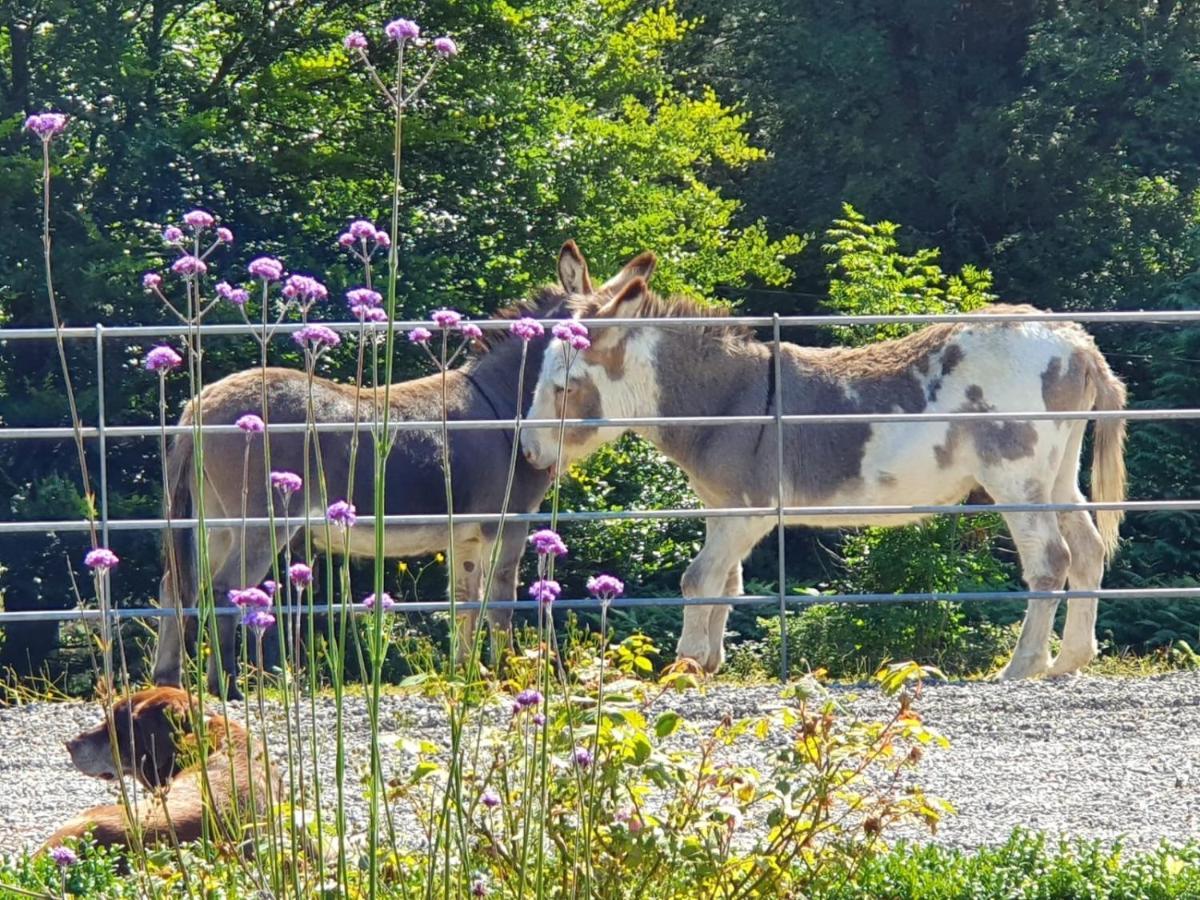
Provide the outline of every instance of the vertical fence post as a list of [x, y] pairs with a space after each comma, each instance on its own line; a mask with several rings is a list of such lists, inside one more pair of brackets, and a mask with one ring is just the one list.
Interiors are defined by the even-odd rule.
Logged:
[[95, 324], [96, 390], [97, 388], [97, 428], [98, 436], [100, 512], [102, 541], [106, 548], [109, 544], [109, 525], [107, 489], [108, 485], [107, 470], [106, 417], [104, 361], [104, 348], [103, 325]]
[[775, 421], [777, 460], [777, 524], [780, 642], [780, 679], [786, 683], [789, 669], [788, 650], [786, 573], [784, 519], [784, 505], [783, 422], [783, 387], [781, 357], [780, 319], [778, 312], [773, 314], [773, 358], [775, 389]]

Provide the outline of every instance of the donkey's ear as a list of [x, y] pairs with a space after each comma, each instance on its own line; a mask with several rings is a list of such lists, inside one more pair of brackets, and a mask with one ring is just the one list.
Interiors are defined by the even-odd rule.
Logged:
[[617, 294], [605, 303], [596, 313], [596, 318], [634, 318], [641, 315], [648, 298], [648, 286], [643, 277], [634, 277], [621, 287]]
[[617, 295], [632, 279], [639, 278], [648, 281], [656, 268], [656, 257], [653, 252], [645, 251], [632, 259], [615, 275], [601, 286], [601, 291]]
[[[644, 314], [649, 295], [649, 289], [644, 279], [640, 277], [632, 277], [611, 299], [607, 299], [595, 312], [592, 317], [597, 319], [636, 318]], [[593, 351], [604, 351], [613, 349], [622, 342], [629, 331], [626, 327], [597, 327], [592, 330], [591, 337]]]
[[593, 291], [586, 260], [573, 240], [567, 240], [561, 249], [558, 261], [557, 271], [560, 284], [569, 294], [590, 295]]

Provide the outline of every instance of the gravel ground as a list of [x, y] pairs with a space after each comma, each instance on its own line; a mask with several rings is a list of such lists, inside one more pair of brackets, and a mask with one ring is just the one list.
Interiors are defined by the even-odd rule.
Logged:
[[[930, 793], [948, 799], [957, 809], [931, 840], [966, 848], [1002, 842], [1016, 825], [1056, 834], [1110, 840], [1123, 836], [1128, 846], [1150, 847], [1164, 838], [1177, 842], [1196, 836], [1200, 805], [1200, 673], [1178, 673], [1150, 678], [1080, 678], [1032, 682], [929, 684], [915, 706], [929, 724], [951, 739], [950, 750], [926, 753], [914, 778]], [[96, 706], [82, 703], [35, 703], [0, 710], [0, 852], [33, 848], [67, 817], [95, 803], [113, 802], [115, 787], [74, 773], [61, 742], [99, 720]], [[666, 695], [658, 706], [675, 708], [699, 726], [711, 726], [728, 713], [738, 719], [779, 705], [777, 687], [716, 685], [703, 692]], [[402, 735], [442, 744], [445, 732], [439, 705], [421, 698], [393, 695], [384, 697], [380, 744], [389, 760], [400, 761], [394, 746]], [[347, 700], [346, 729], [354, 760], [364, 760], [370, 733], [362, 699]], [[895, 703], [868, 687], [855, 690], [854, 707], [864, 715], [886, 716]], [[318, 700], [319, 732], [333, 746], [333, 702]], [[769, 751], [749, 739], [738, 758], [751, 764]], [[359, 803], [350, 809], [352, 833], [366, 828], [366, 808]], [[333, 753], [328, 752], [326, 777], [331, 777]], [[241, 708], [235, 705], [230, 712], [241, 719]], [[267, 717], [282, 720], [276, 708]]]

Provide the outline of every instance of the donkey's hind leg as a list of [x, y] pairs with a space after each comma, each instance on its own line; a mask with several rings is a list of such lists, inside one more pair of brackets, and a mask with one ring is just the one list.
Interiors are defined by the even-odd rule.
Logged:
[[[1073, 591], [1100, 588], [1105, 558], [1103, 542], [1090, 514], [1085, 510], [1058, 513], [1059, 526], [1070, 549], [1069, 586]], [[1095, 634], [1098, 601], [1095, 597], [1069, 598], [1060, 652], [1050, 668], [1049, 675], [1063, 675], [1075, 673], [1087, 665], [1098, 653]], [[1079, 488], [1079, 467], [1086, 422], [1080, 421], [1067, 424], [1070, 429], [1052, 495], [1053, 501], [1059, 503], [1081, 503], [1086, 501]]]
[[[269, 529], [250, 527], [246, 531], [244, 557], [242, 553], [242, 536], [240, 528], [215, 529], [210, 540], [210, 563], [212, 567], [212, 587], [215, 607], [229, 607], [229, 591], [260, 584], [270, 571], [276, 549], [282, 549], [294, 534], [281, 526], [277, 526], [275, 539], [272, 543]], [[217, 647], [210, 651], [207, 672], [208, 689], [213, 695], [221, 696], [223, 687], [227, 699], [241, 699], [242, 695], [237, 685], [238, 661], [236, 650], [239, 621], [233, 614], [216, 616]], [[217, 535], [221, 538], [219, 555], [213, 553]]]
[[[181, 616], [177, 613], [162, 615], [158, 620], [157, 639], [153, 670], [153, 682], [155, 686], [182, 687], [182, 670], [185, 651], [189, 654], [194, 653], [195, 635], [195, 619]], [[194, 595], [194, 586], [190, 586], [186, 595], [181, 587], [177, 594], [175, 582], [177, 575], [169, 572], [162, 577], [159, 594], [161, 607], [165, 610], [176, 610], [185, 605], [179, 596]]]
[[[1081, 510], [1059, 513], [1059, 525], [1070, 549], [1070, 564], [1068, 572], [1068, 584], [1072, 591], [1100, 588], [1104, 566], [1104, 546], [1098, 530], [1088, 512]], [[1097, 597], [1073, 597], [1067, 600], [1067, 612], [1060, 651], [1048, 673], [1052, 675], [1074, 674], [1088, 665], [1098, 653], [1095, 632], [1098, 602]], [[1085, 498], [1078, 491], [1075, 497], [1062, 502], [1085, 502]]]
[[[1003, 514], [1018, 550], [1024, 579], [1031, 591], [1058, 591], [1064, 588], [1071, 556], [1068, 545], [1059, 529], [1057, 515], [1052, 512], [1012, 512]], [[1030, 599], [1018, 643], [1011, 660], [998, 676], [1005, 680], [1028, 677], [1044, 673], [1050, 667], [1050, 639], [1058, 599]], [[1031, 491], [1027, 490], [1024, 497], [984, 484], [997, 504], [1029, 502]]]
[[[704, 546], [685, 572], [681, 584], [681, 593], [685, 598], [725, 596], [731, 574], [753, 547], [773, 526], [768, 519], [711, 518], [706, 520], [706, 540]], [[692, 659], [708, 673], [716, 672], [723, 661], [724, 626], [730, 609], [727, 605], [684, 606], [682, 631], [677, 646], [677, 659]]]

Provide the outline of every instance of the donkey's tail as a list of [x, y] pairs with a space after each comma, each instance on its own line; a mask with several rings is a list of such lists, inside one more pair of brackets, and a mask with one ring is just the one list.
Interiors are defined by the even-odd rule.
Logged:
[[[193, 449], [194, 439], [191, 434], [177, 434], [171, 446], [167, 460], [167, 482], [164, 499], [165, 517], [171, 520], [186, 518], [190, 514], [193, 473]], [[191, 529], [171, 527], [163, 541], [163, 571], [173, 586], [172, 594], [182, 608], [192, 605], [195, 581]]]
[[[1124, 454], [1127, 420], [1113, 417], [1095, 421], [1092, 474], [1092, 501], [1097, 502], [1122, 502], [1126, 495], [1126, 472]], [[1100, 411], [1116, 411], [1124, 409], [1126, 404], [1126, 387], [1112, 371], [1102, 354], [1097, 349], [1092, 356], [1088, 376], [1095, 393], [1094, 409]], [[1096, 510], [1096, 522], [1104, 545], [1106, 558], [1110, 560], [1116, 552], [1119, 538], [1119, 527], [1125, 512], [1118, 510]]]

